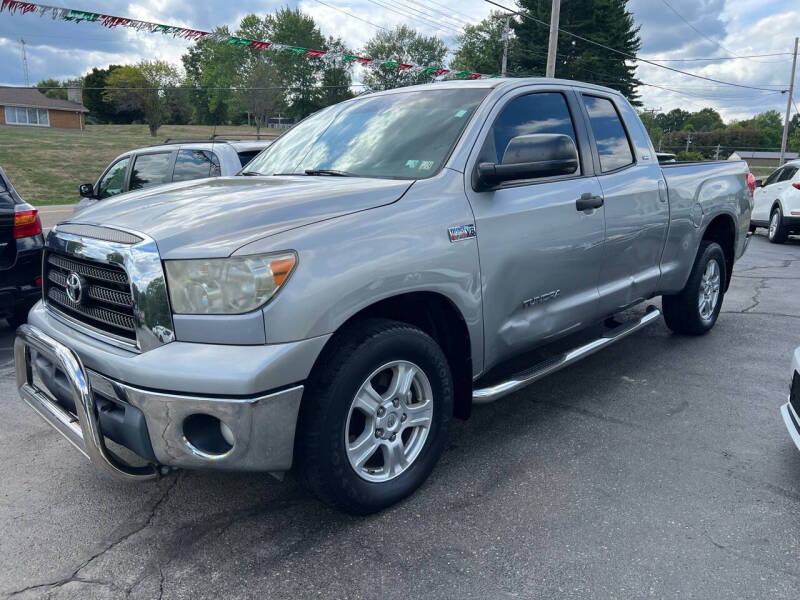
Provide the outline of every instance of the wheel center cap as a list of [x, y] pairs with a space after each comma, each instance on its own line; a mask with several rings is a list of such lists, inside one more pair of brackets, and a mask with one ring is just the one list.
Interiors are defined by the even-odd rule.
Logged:
[[392, 428], [396, 425], [398, 420], [396, 414], [392, 413], [388, 415], [387, 422], [387, 426], [388, 428]]

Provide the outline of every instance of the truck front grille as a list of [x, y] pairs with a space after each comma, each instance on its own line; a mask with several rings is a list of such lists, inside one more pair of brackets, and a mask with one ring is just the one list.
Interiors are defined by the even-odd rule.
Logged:
[[[45, 264], [46, 292], [47, 302], [53, 307], [75, 320], [102, 331], [135, 342], [136, 338], [133, 303], [129, 278], [124, 269], [118, 266], [50, 252], [47, 256]], [[67, 279], [71, 273], [75, 273], [81, 277], [84, 283], [80, 303], [73, 302], [67, 294]]]

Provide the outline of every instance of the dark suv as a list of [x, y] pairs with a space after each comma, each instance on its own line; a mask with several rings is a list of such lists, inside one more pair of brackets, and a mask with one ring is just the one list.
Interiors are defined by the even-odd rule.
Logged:
[[36, 209], [23, 201], [12, 185], [2, 168], [0, 166], [0, 319], [6, 318], [12, 326], [24, 322], [26, 314], [31, 307], [41, 296], [41, 255], [44, 242], [41, 223]]

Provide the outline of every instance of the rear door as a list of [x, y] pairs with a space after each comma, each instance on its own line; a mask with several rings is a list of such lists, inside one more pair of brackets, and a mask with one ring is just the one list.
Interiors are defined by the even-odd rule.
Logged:
[[657, 289], [661, 276], [660, 264], [669, 218], [666, 188], [660, 166], [649, 150], [649, 141], [640, 138], [646, 135], [637, 121], [627, 125], [626, 120], [638, 119], [631, 108], [615, 96], [592, 91], [580, 94], [594, 142], [593, 147], [599, 181], [605, 201], [605, 243], [599, 278], [600, 312], [610, 315], [651, 296]]

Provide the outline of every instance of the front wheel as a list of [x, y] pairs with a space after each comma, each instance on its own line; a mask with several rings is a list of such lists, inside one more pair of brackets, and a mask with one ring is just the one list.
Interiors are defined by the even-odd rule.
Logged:
[[303, 400], [297, 435], [298, 469], [307, 488], [323, 501], [350, 513], [365, 514], [376, 512], [408, 496], [422, 484], [431, 472], [443, 449], [453, 408], [453, 384], [447, 360], [437, 343], [423, 331], [407, 324], [374, 318], [339, 333], [313, 373]]
[[679, 294], [662, 296], [663, 313], [667, 325], [673, 332], [691, 335], [702, 335], [711, 330], [716, 322], [721, 308], [726, 286], [726, 260], [721, 248], [716, 242], [702, 241], [689, 278], [683, 290]]
[[785, 242], [787, 238], [787, 233], [785, 228], [783, 225], [783, 216], [781, 206], [776, 206], [774, 210], [772, 211], [768, 230], [768, 238], [771, 243], [781, 244]]

